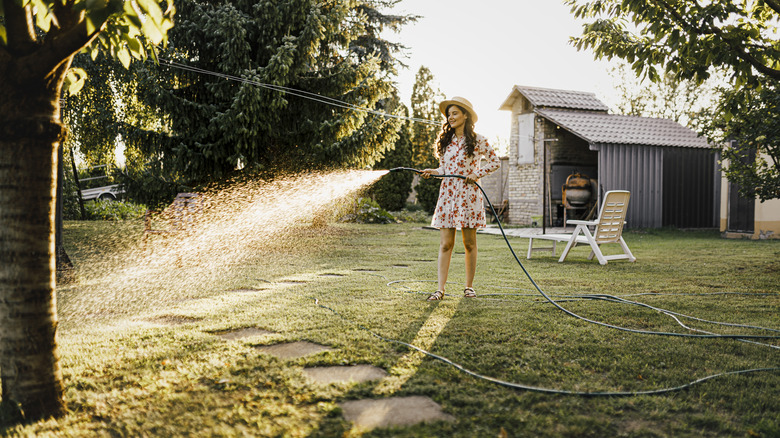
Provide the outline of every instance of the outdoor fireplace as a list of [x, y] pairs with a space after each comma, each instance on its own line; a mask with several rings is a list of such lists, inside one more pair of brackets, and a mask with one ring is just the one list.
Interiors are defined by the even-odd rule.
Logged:
[[567, 219], [577, 219], [588, 220], [596, 213], [595, 208], [598, 199], [597, 186], [594, 179], [582, 173], [574, 172], [567, 177], [566, 182], [561, 186], [562, 199], [563, 221], [562, 225], [566, 226]]

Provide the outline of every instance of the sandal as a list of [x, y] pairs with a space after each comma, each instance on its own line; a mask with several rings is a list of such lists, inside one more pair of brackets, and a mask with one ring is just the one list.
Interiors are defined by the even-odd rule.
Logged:
[[464, 289], [464, 297], [469, 298], [475, 298], [477, 297], [476, 293], [474, 289], [470, 287], [468, 287]]
[[442, 300], [444, 297], [444, 291], [438, 290], [437, 291], [431, 294], [427, 299], [427, 301], [431, 301]]

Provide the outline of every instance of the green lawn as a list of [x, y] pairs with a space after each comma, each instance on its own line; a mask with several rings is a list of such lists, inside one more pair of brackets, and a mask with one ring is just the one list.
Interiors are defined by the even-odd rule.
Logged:
[[[59, 343], [70, 413], [66, 417], [8, 430], [8, 435], [105, 436], [279, 436], [302, 437], [367, 436], [375, 437], [434, 436], [705, 437], [709, 436], [780, 437], [780, 371], [724, 376], [669, 394], [622, 397], [591, 397], [549, 394], [503, 387], [468, 375], [450, 365], [376, 336], [405, 342], [447, 358], [476, 373], [518, 384], [569, 391], [643, 391], [676, 386], [713, 374], [751, 368], [780, 367], [779, 340], [757, 340], [765, 346], [729, 339], [700, 339], [633, 334], [591, 324], [568, 316], [543, 299], [533, 288], [499, 236], [479, 235], [478, 299], [461, 299], [463, 272], [462, 244], [455, 247], [447, 299], [429, 304], [424, 297], [435, 288], [438, 233], [414, 224], [380, 225], [331, 224], [327, 229], [289, 228], [274, 236], [247, 236], [201, 252], [183, 251], [171, 256], [158, 246], [162, 238], [141, 245], [142, 226], [138, 223], [66, 222], [66, 246], [76, 266], [77, 283], [58, 288], [60, 319]], [[576, 299], [566, 295], [613, 294], [698, 318], [780, 329], [780, 241], [725, 240], [713, 231], [642, 230], [624, 235], [638, 262], [614, 261], [605, 266], [587, 260], [587, 247], [576, 247], [565, 264], [540, 253], [525, 261], [526, 239], [511, 239], [524, 264], [541, 288], [570, 310], [588, 318], [633, 329], [694, 334], [668, 316], [646, 308], [604, 301]], [[338, 403], [345, 400], [426, 394], [457, 420], [360, 433], [342, 418]], [[386, 369], [390, 376], [370, 383], [319, 386], [307, 381], [301, 370], [307, 365], [371, 364]], [[287, 362], [259, 353], [254, 346], [304, 339], [331, 347], [335, 350]], [[215, 334], [244, 327], [256, 327], [275, 332], [253, 343], [223, 340]], [[780, 333], [682, 320], [688, 327], [711, 332], [763, 335]]]

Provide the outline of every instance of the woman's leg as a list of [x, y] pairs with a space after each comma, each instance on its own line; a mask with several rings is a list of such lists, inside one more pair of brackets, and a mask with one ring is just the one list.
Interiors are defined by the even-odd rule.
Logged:
[[465, 251], [465, 262], [466, 288], [471, 288], [473, 285], [473, 281], [475, 276], [477, 260], [477, 249], [476, 228], [462, 228], [462, 235]]
[[445, 291], [449, 268], [455, 239], [456, 229], [452, 228], [442, 228], [440, 236], [440, 245], [438, 259], [438, 290]]

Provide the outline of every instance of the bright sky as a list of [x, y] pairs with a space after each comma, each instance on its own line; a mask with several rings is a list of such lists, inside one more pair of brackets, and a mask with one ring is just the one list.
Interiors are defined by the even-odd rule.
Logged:
[[410, 67], [400, 71], [399, 86], [402, 99], [409, 105], [415, 75], [421, 64], [429, 68], [442, 92], [449, 97], [455, 95], [467, 97], [472, 103], [480, 117], [475, 130], [493, 140], [497, 137], [508, 140], [510, 127], [510, 112], [497, 110], [516, 85], [592, 92], [608, 105], [613, 106], [615, 99], [609, 69], [613, 62], [595, 61], [591, 51], [579, 52], [569, 44], [569, 37], [581, 34], [582, 22], [575, 20], [561, 0], [402, 0], [392, 12], [419, 15], [423, 17], [418, 22], [405, 26], [400, 33], [387, 36], [409, 47], [404, 63]]

